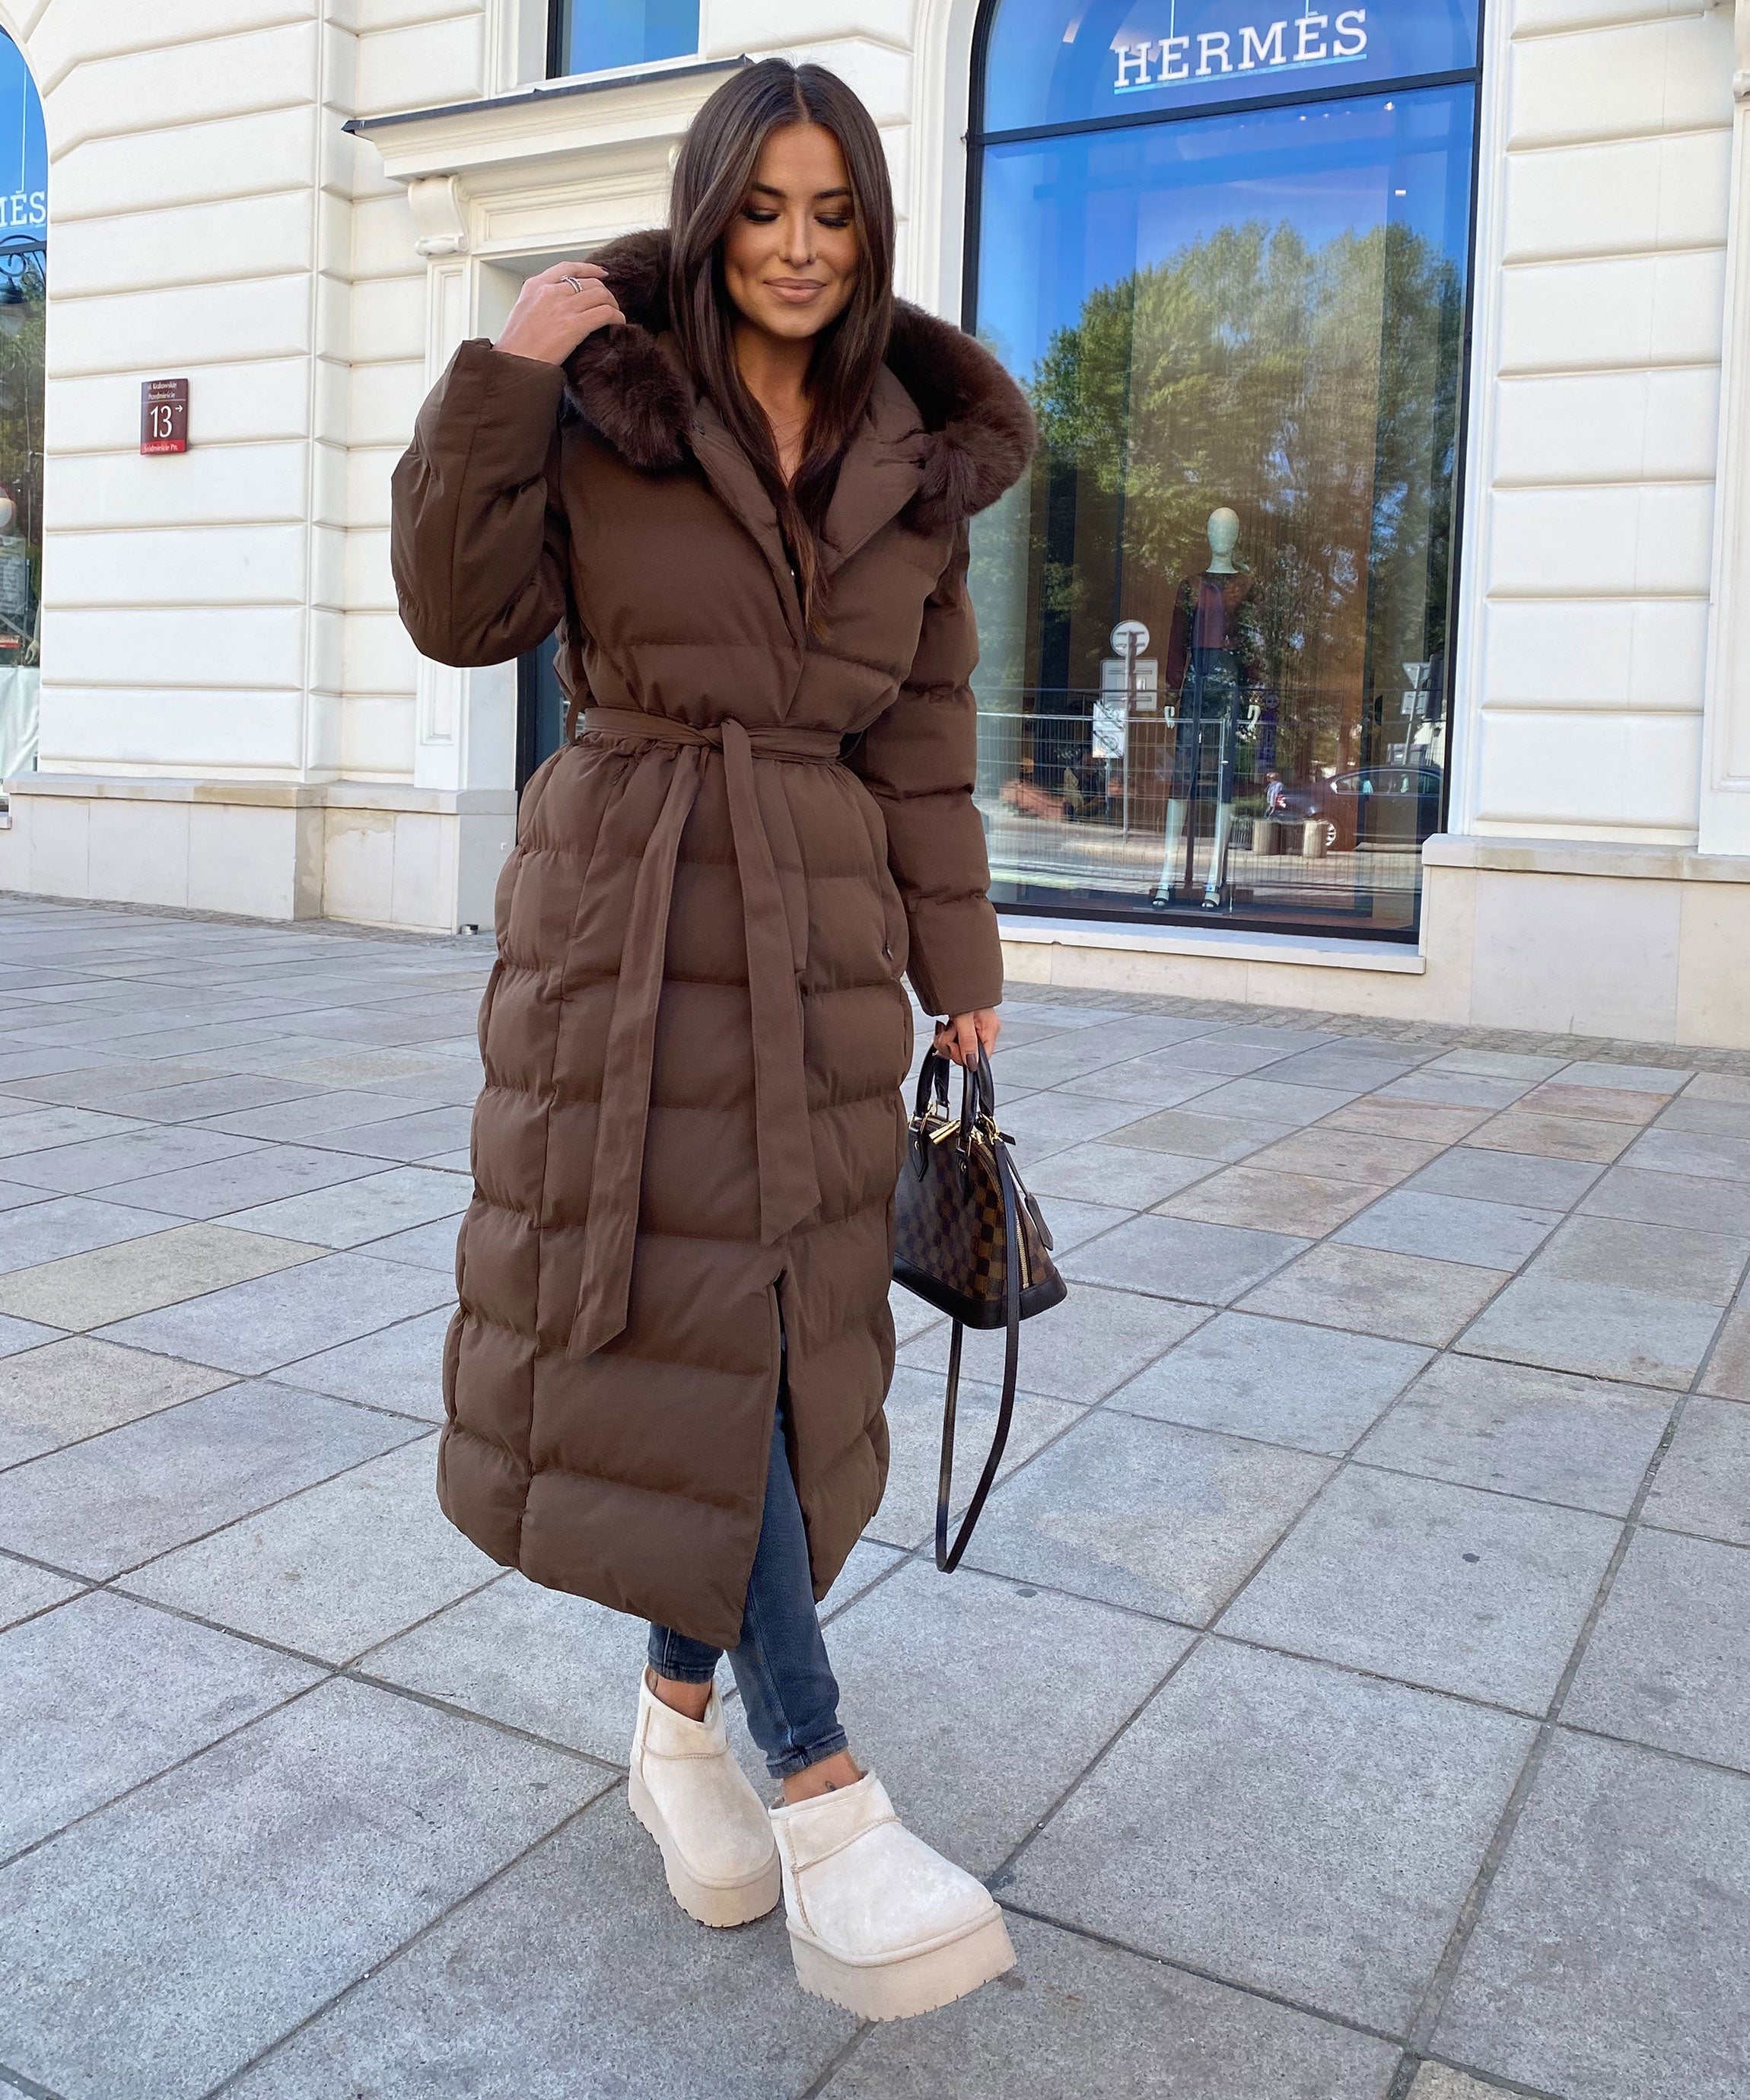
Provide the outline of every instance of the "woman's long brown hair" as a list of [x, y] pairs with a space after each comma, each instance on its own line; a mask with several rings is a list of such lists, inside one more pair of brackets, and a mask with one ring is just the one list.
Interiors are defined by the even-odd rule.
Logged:
[[[888, 340], [892, 319], [893, 209], [886, 160], [875, 124], [860, 100], [839, 77], [818, 65], [764, 60], [730, 78], [701, 108], [685, 135], [674, 171], [670, 208], [669, 315], [687, 364], [747, 453], [770, 496], [796, 571], [805, 624], [818, 635], [825, 593], [820, 534], [845, 448], [867, 404]], [[786, 483], [769, 424], [742, 378], [734, 351], [734, 309], [723, 278], [722, 238], [747, 199], [765, 143], [774, 130], [798, 122], [818, 125], [835, 136], [845, 161], [860, 250], [857, 280], [845, 311], [817, 337], [809, 382], [810, 413], [803, 457], [792, 483]]]

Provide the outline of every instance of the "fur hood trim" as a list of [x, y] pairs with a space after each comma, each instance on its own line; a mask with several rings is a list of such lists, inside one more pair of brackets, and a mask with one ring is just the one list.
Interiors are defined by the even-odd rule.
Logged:
[[[1021, 477], [1037, 443], [1034, 419], [1025, 398], [998, 361], [972, 336], [906, 301], [896, 300], [885, 363], [914, 404], [927, 441], [919, 455], [920, 483], [905, 514], [919, 529], [935, 532], [987, 507]], [[651, 474], [673, 471], [687, 458], [694, 418], [692, 390], [683, 370], [656, 341], [668, 325], [667, 275], [669, 236], [659, 230], [622, 236], [593, 254], [627, 319], [627, 325], [598, 329], [575, 351], [565, 365], [571, 401], [585, 421], [631, 465]]]

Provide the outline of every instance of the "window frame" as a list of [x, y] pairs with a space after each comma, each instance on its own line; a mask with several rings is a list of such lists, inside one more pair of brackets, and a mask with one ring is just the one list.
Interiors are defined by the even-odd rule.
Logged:
[[[986, 131], [983, 126], [992, 31], [1005, 0], [981, 0], [972, 40], [966, 129], [965, 205], [961, 285], [961, 326], [970, 334], [976, 332], [985, 157], [990, 148], [1188, 121], [1468, 84], [1473, 89], [1465, 286], [1456, 388], [1451, 558], [1443, 664], [1448, 747], [1442, 768], [1439, 830], [1444, 832], [1448, 820], [1461, 730], [1455, 675], [1461, 637], [1461, 597], [1464, 581], [1474, 339], [1485, 104], [1484, 63], [1492, 0], [1478, 0], [1476, 60], [1473, 66], [1353, 86], [1340, 85]], [[1300, 923], [1235, 910], [1222, 914], [1218, 930], [1346, 938], [1389, 945], [1420, 945], [1426, 882], [1419, 873], [1408, 926], [1391, 929], [1330, 918]], [[1016, 903], [994, 900], [998, 915], [1101, 923], [1129, 929], [1148, 924], [1181, 936], [1201, 915], [1188, 910], [1164, 913], [1100, 902], [1060, 903], [1033, 898]]]

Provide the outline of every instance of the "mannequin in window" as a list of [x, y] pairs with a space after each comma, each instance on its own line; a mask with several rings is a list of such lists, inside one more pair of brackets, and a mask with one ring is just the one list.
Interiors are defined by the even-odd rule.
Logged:
[[1217, 911], [1223, 901], [1236, 777], [1236, 748], [1239, 729], [1249, 718], [1260, 656], [1255, 615], [1249, 602], [1254, 580], [1232, 560], [1241, 528], [1236, 513], [1224, 506], [1212, 512], [1206, 524], [1210, 558], [1203, 573], [1183, 579], [1178, 589], [1169, 633], [1165, 671], [1167, 687], [1179, 695], [1177, 727], [1161, 876], [1151, 902], [1163, 910], [1190, 887], [1191, 809], [1198, 795], [1206, 739], [1216, 743], [1216, 816], [1214, 840], [1201, 902], [1204, 910]]

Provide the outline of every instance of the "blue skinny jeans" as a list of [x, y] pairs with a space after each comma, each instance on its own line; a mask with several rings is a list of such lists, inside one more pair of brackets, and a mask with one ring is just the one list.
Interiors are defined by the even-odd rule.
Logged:
[[[761, 1528], [747, 1590], [739, 1644], [727, 1652], [752, 1735], [774, 1777], [781, 1780], [849, 1746], [838, 1717], [839, 1688], [829, 1661], [814, 1603], [804, 1522], [786, 1451], [783, 1429], [787, 1393], [781, 1388], [774, 1423]], [[724, 1651], [653, 1622], [649, 1631], [648, 1661], [658, 1676], [688, 1683], [710, 1683]]]

